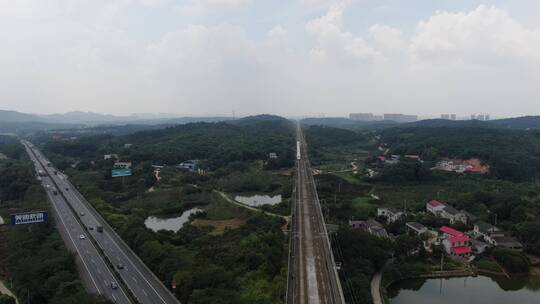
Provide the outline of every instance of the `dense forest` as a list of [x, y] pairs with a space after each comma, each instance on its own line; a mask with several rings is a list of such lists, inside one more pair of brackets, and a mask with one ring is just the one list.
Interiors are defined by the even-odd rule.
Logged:
[[[256, 193], [281, 194], [283, 203], [263, 209], [269, 212], [288, 214], [292, 185], [288, 172], [294, 163], [294, 126], [290, 121], [274, 116], [258, 116], [225, 123], [194, 123], [157, 130], [148, 130], [124, 136], [99, 135], [66, 140], [50, 140], [42, 147], [51, 161], [66, 173], [77, 187], [143, 260], [167, 285], [174, 280], [179, 287], [174, 291], [182, 303], [255, 303], [266, 304], [283, 303], [286, 280], [286, 237], [282, 231], [285, 221], [281, 216], [252, 211], [228, 202], [225, 196], [240, 193]], [[145, 227], [145, 220], [150, 216], [174, 216], [192, 208], [204, 210], [191, 217], [191, 222], [175, 232], [162, 230], [155, 232]], [[111, 178], [110, 172], [115, 159], [103, 160], [103, 154], [118, 154], [119, 160], [132, 162], [133, 175], [123, 180]], [[174, 165], [189, 159], [198, 159], [203, 172], [192, 172], [176, 169]], [[167, 165], [159, 171], [159, 181], [152, 164]], [[277, 159], [269, 159], [272, 152], [277, 154]]]
[[509, 130], [497, 128], [455, 127], [398, 127], [382, 131], [382, 141], [391, 148], [391, 153], [403, 155], [408, 154], [417, 154], [427, 161], [432, 161], [443, 157], [458, 158], [465, 158], [477, 157], [492, 167], [492, 175], [499, 178], [516, 181], [525, 181], [540, 176], [540, 131]]
[[[108, 303], [107, 301], [89, 296], [79, 280], [75, 264], [74, 256], [68, 252], [54, 226], [54, 218], [49, 216], [49, 222], [22, 227], [0, 226], [0, 276], [12, 285], [12, 289], [18, 297], [21, 303], [66, 303], [89, 304]], [[10, 214], [32, 210], [48, 210], [48, 203], [43, 190], [34, 177], [32, 163], [27, 158], [23, 147], [14, 140], [0, 137], [0, 152], [8, 156], [7, 160], [0, 160], [0, 213], [5, 220]]]
[[[186, 160], [198, 159], [202, 161], [201, 166], [211, 170], [223, 167], [235, 161], [241, 162], [267, 159], [269, 153], [273, 152], [279, 155], [277, 166], [282, 167], [292, 166], [294, 158], [293, 124], [289, 121], [278, 117], [272, 119], [254, 120], [232, 123], [193, 123], [157, 130], [141, 131], [129, 135], [116, 137], [107, 135], [84, 137], [71, 141], [50, 141], [46, 147], [46, 152], [69, 157], [77, 157], [85, 159], [91, 159], [102, 158], [104, 154], [115, 153], [120, 153], [123, 159], [128, 159], [134, 162], [150, 162], [154, 164], [162, 164], [174, 165]], [[131, 144], [130, 149], [124, 148], [124, 144]]]

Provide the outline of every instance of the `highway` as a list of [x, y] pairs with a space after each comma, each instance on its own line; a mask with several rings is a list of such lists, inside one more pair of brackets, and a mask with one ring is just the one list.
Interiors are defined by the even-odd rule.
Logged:
[[297, 156], [295, 190], [295, 201], [292, 224], [291, 244], [289, 262], [289, 273], [287, 295], [287, 304], [345, 304], [343, 293], [334, 261], [333, 255], [320, 204], [309, 162], [307, 152], [307, 146], [299, 125], [297, 131]]
[[[127, 292], [132, 294], [134, 301], [143, 304], [167, 304], [180, 303], [168, 289], [136, 255], [129, 247], [116, 233], [113, 229], [78, 191], [70, 182], [66, 176], [59, 172], [52, 166], [45, 166], [44, 168], [49, 174], [54, 184], [58, 186], [64, 197], [78, 216], [79, 220], [86, 228], [87, 233], [94, 239], [103, 253], [113, 266], [121, 279], [122, 283], [127, 287]], [[40, 151], [33, 147], [33, 151], [43, 164], [48, 164], [49, 162]], [[103, 232], [98, 232], [96, 227], [103, 226]]]
[[[128, 296], [124, 290], [119, 286], [115, 289], [111, 288], [111, 283], [116, 281], [113, 272], [110, 270], [105, 261], [100, 255], [97, 248], [94, 245], [87, 237], [87, 233], [69, 207], [66, 200], [60, 195], [54, 195], [53, 192], [56, 188], [49, 175], [40, 177], [43, 186], [52, 205], [52, 209], [55, 215], [56, 223], [59, 231], [64, 241], [69, 249], [76, 254], [77, 262], [79, 270], [82, 279], [89, 292], [103, 296], [116, 303], [131, 303]], [[35, 163], [36, 172], [40, 171], [45, 172], [46, 168], [40, 163], [32, 152], [27, 142], [23, 142], [30, 158]], [[86, 237], [83, 239], [79, 238], [82, 234]]]

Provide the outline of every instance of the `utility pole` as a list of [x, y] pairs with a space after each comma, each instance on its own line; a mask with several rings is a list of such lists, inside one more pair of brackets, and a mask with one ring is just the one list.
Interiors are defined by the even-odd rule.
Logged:
[[441, 256], [441, 261], [440, 268], [441, 270], [440, 269], [441, 273], [443, 271], [444, 257], [444, 253], [442, 253]]

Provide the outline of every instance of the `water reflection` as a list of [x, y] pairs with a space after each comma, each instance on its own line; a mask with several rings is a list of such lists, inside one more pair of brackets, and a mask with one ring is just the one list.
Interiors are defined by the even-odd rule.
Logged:
[[267, 195], [261, 195], [243, 196], [237, 195], [236, 197], [235, 195], [235, 200], [244, 204], [251, 206], [256, 207], [264, 205], [275, 205], [281, 203], [282, 199], [282, 196], [280, 195], [271, 196]]
[[507, 304], [505, 303], [527, 304], [540, 303], [540, 278], [536, 277], [518, 277], [509, 279], [505, 277], [492, 277], [481, 276], [477, 277], [442, 279], [423, 279], [407, 280], [391, 285], [388, 291], [391, 304], [408, 304], [412, 303], [419, 304], [435, 303], [442, 304]]
[[182, 213], [181, 216], [173, 217], [164, 217], [166, 218], [153, 216], [148, 217], [145, 221], [145, 226], [150, 229], [156, 232], [160, 230], [169, 230], [175, 232], [182, 228], [183, 224], [189, 221], [189, 217], [193, 214], [198, 212], [202, 212], [204, 210], [197, 208], [192, 208]]

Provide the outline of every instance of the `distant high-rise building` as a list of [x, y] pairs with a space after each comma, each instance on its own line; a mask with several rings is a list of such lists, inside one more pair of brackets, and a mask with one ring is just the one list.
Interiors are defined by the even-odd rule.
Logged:
[[455, 114], [441, 114], [441, 119], [450, 120], [455, 120], [457, 119], [457, 115]]
[[416, 115], [408, 115], [396, 113], [388, 113], [383, 115], [384, 119], [385, 120], [394, 121], [400, 123], [414, 122], [418, 120], [418, 116]]
[[471, 117], [472, 120], [477, 119], [475, 120], [485, 121], [489, 121], [490, 119], [490, 115], [488, 114], [480, 114], [476, 115], [472, 114]]
[[371, 113], [351, 113], [348, 117], [352, 120], [365, 121], [373, 121], [374, 119], [374, 115]]

